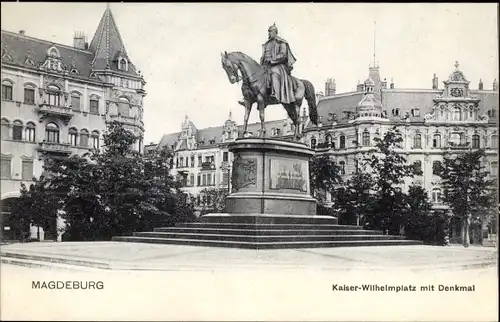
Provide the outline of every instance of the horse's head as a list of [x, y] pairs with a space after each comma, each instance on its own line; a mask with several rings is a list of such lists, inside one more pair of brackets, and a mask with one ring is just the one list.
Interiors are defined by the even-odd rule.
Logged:
[[240, 78], [238, 74], [238, 69], [239, 69], [238, 65], [227, 52], [223, 52], [225, 53], [221, 53], [221, 61], [223, 69], [225, 70], [229, 80], [232, 85], [240, 80]]

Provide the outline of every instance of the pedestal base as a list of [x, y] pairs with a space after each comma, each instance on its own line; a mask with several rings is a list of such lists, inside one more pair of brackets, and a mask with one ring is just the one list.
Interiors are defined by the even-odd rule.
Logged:
[[206, 223], [223, 223], [244, 224], [267, 225], [302, 225], [306, 226], [317, 225], [338, 225], [338, 220], [336, 217], [326, 216], [312, 216], [308, 215], [304, 216], [300, 215], [291, 216], [286, 214], [240, 214], [218, 213], [211, 213], [201, 217], [201, 222]]

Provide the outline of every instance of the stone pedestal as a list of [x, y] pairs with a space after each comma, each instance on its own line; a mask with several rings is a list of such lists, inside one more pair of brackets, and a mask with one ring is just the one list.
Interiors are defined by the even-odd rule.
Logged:
[[226, 214], [211, 214], [202, 219], [202, 221], [246, 222], [251, 223], [312, 223], [318, 221], [327, 221], [333, 224], [337, 223], [336, 217], [316, 216], [317, 201], [310, 195], [309, 172], [309, 160], [315, 153], [304, 144], [277, 139], [259, 138], [243, 138], [237, 140], [229, 145], [229, 149], [234, 155], [233, 173], [231, 180], [231, 194], [227, 197]]

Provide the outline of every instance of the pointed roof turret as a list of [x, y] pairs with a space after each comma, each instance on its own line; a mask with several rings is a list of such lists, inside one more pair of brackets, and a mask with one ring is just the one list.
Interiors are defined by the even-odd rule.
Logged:
[[[117, 70], [131, 74], [138, 75], [129, 58], [111, 10], [111, 9], [108, 3], [107, 6], [99, 23], [98, 27], [90, 44], [89, 49], [94, 55], [92, 63], [94, 69], [106, 69]], [[120, 64], [116, 63], [121, 59], [125, 59], [127, 68], [123, 68]]]

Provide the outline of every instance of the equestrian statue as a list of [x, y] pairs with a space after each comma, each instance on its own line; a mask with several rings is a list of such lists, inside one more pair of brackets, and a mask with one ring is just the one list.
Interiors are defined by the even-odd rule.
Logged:
[[252, 106], [256, 101], [261, 123], [260, 136], [265, 137], [265, 124], [264, 110], [269, 105], [282, 104], [295, 127], [294, 140], [298, 141], [301, 137], [300, 128], [301, 121], [300, 116], [300, 108], [305, 97], [309, 107], [309, 117], [312, 123], [316, 125], [318, 117], [314, 87], [310, 81], [302, 79], [298, 79], [290, 74], [296, 59], [292, 53], [289, 45], [285, 40], [278, 36], [278, 30], [275, 24], [268, 29], [268, 40], [263, 46], [263, 53], [259, 64], [246, 54], [240, 52], [222, 53], [221, 57], [222, 67], [226, 72], [231, 85], [242, 80], [242, 88], [243, 100], [238, 102], [245, 107], [244, 128], [244, 136], [247, 135], [248, 121]]

